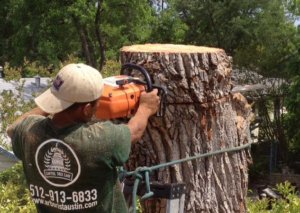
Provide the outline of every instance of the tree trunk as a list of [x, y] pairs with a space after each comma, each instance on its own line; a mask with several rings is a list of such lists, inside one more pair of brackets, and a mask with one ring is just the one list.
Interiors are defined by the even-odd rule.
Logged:
[[[125, 46], [121, 50], [121, 63], [131, 62], [144, 66], [155, 81], [155, 83], [166, 87], [168, 91], [166, 112], [163, 118], [152, 117], [142, 140], [132, 147], [132, 153], [127, 165], [127, 170], [133, 170], [139, 166], [150, 166], [203, 153], [239, 146], [250, 142], [250, 133], [249, 129], [251, 108], [244, 97], [240, 93], [231, 95], [231, 60], [222, 49], [181, 45], [159, 44]], [[165, 183], [185, 182], [187, 188], [185, 203], [185, 212], [246, 212], [245, 199], [247, 193], [248, 177], [248, 163], [252, 160], [248, 150], [222, 154], [187, 162], [153, 172], [150, 180]], [[158, 212], [156, 209], [150, 212]]]
[[98, 68], [100, 72], [102, 71], [103, 67], [106, 63], [105, 48], [104, 42], [104, 38], [102, 37], [102, 33], [100, 27], [101, 29], [101, 14], [103, 10], [102, 6], [103, 2], [103, 1], [98, 0], [100, 1], [97, 1], [97, 10], [95, 18], [95, 32], [97, 40], [99, 45], [100, 53], [100, 57], [99, 68]]
[[72, 17], [76, 28], [79, 34], [81, 42], [82, 48], [83, 53], [87, 64], [96, 68], [96, 61], [94, 55], [94, 49], [91, 41], [90, 41], [86, 27], [81, 24], [79, 18], [74, 15]]
[[283, 122], [282, 109], [283, 102], [282, 97], [279, 96], [274, 98], [274, 132], [279, 144], [279, 159], [285, 163], [285, 164], [288, 163], [288, 145], [285, 134]]

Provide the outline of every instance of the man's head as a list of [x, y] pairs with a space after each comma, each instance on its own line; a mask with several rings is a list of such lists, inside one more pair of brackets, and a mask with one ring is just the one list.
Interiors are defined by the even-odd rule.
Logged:
[[[99, 71], [87, 65], [83, 64], [70, 64], [63, 67], [59, 72], [53, 81], [52, 86], [46, 91], [35, 99], [36, 104], [44, 111], [50, 114], [60, 113], [73, 105], [83, 106], [83, 107], [87, 104], [92, 104], [98, 100], [102, 93], [103, 89], [103, 82], [102, 77]], [[93, 109], [95, 108], [93, 105]]]

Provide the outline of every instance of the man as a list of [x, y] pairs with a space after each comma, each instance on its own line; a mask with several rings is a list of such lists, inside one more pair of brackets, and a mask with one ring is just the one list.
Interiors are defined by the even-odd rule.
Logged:
[[51, 87], [45, 92], [35, 99], [37, 107], [26, 113], [19, 118], [8, 128], [7, 132], [12, 140], [13, 150], [16, 156], [22, 160], [25, 174], [31, 195], [38, 211], [43, 213], [52, 212], [106, 212], [114, 212], [119, 213], [128, 212], [123, 195], [120, 189], [118, 179], [117, 166], [121, 166], [128, 158], [131, 144], [140, 139], [146, 127], [149, 117], [157, 111], [159, 102], [156, 89], [149, 93], [141, 93], [139, 107], [135, 115], [129, 120], [128, 124], [116, 125], [109, 122], [96, 122], [92, 119], [95, 113], [98, 101], [103, 89], [103, 83], [101, 75], [95, 68], [82, 64], [69, 64], [61, 69], [57, 75]]

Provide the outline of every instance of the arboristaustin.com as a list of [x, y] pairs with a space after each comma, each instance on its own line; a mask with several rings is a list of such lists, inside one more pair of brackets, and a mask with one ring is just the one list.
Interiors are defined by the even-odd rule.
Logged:
[[33, 202], [36, 204], [41, 204], [49, 206], [62, 210], [79, 210], [89, 208], [93, 208], [91, 207], [97, 206], [97, 201], [90, 202], [88, 203], [80, 204], [74, 203], [76, 204], [68, 204], [70, 205], [62, 204], [58, 204], [51, 201], [44, 200], [39, 198], [33, 198]]

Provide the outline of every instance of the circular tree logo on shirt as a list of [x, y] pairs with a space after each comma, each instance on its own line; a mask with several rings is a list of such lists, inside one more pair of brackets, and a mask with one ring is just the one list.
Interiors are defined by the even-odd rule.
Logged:
[[50, 184], [57, 187], [64, 187], [68, 186], [72, 184], [77, 180], [79, 176], [81, 171], [81, 167], [78, 158], [76, 154], [70, 146], [62, 141], [57, 139], [49, 139], [41, 144], [36, 150], [35, 159], [38, 170], [43, 179]]

